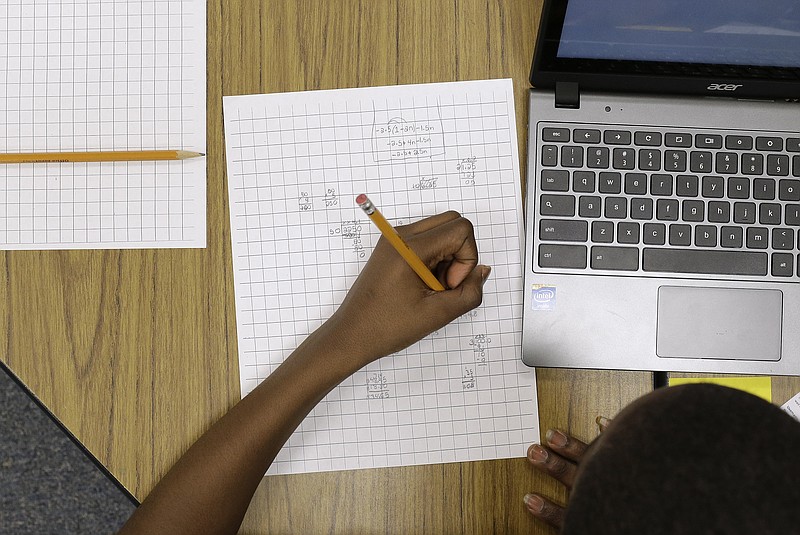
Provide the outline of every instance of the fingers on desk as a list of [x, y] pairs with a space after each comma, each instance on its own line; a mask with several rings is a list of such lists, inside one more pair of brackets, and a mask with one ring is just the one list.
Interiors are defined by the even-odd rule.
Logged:
[[571, 489], [577, 470], [577, 463], [582, 457], [587, 447], [585, 443], [556, 430], [548, 430], [546, 437], [547, 445], [534, 444], [529, 448], [527, 457], [534, 467], [546, 473]]
[[524, 498], [524, 502], [530, 514], [551, 525], [559, 529], [562, 527], [565, 513], [565, 508], [543, 497], [536, 494], [527, 494]]

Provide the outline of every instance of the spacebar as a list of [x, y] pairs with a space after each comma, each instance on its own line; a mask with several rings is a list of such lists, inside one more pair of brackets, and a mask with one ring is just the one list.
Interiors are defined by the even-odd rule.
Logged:
[[643, 252], [643, 270], [678, 273], [720, 274], [735, 275], [767, 275], [768, 253], [737, 251], [645, 248]]

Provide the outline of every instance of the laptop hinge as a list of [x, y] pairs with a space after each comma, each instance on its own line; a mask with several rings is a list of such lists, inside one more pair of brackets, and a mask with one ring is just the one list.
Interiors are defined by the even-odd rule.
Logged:
[[563, 108], [580, 109], [580, 97], [578, 83], [576, 82], [556, 82], [555, 89], [555, 108]]

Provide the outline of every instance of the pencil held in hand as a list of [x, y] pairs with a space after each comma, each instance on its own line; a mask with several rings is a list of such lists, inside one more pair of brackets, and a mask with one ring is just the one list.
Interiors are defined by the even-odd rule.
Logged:
[[419, 257], [408, 245], [374, 205], [365, 194], [361, 194], [356, 198], [356, 202], [364, 211], [376, 225], [383, 235], [417, 274], [432, 290], [439, 291], [444, 291], [445, 289]]

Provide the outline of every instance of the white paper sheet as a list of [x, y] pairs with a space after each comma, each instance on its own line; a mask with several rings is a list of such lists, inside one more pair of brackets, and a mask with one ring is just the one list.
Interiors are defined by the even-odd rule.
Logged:
[[[136, 150], [184, 150], [206, 152], [206, 59], [205, 0], [3, 0], [0, 4], [0, 153]], [[132, 248], [155, 247], [206, 247], [206, 158], [190, 160], [165, 162], [26, 164], [0, 165], [0, 249]]]
[[365, 192], [393, 224], [402, 224], [454, 208], [474, 222], [481, 262], [493, 266], [482, 306], [406, 350], [367, 366], [330, 393], [299, 427], [278, 456], [269, 474], [379, 467], [525, 456], [525, 448], [539, 437], [534, 372], [521, 364], [522, 265], [520, 248], [523, 238], [520, 185], [512, 81], [499, 80], [233, 97], [224, 98], [224, 109], [242, 395], [246, 395], [276, 368], [306, 336], [332, 314], [368, 258], [380, 234], [354, 201], [356, 195]]
[[784, 411], [797, 420], [800, 421], [800, 392], [792, 398], [783, 405], [781, 407]]

